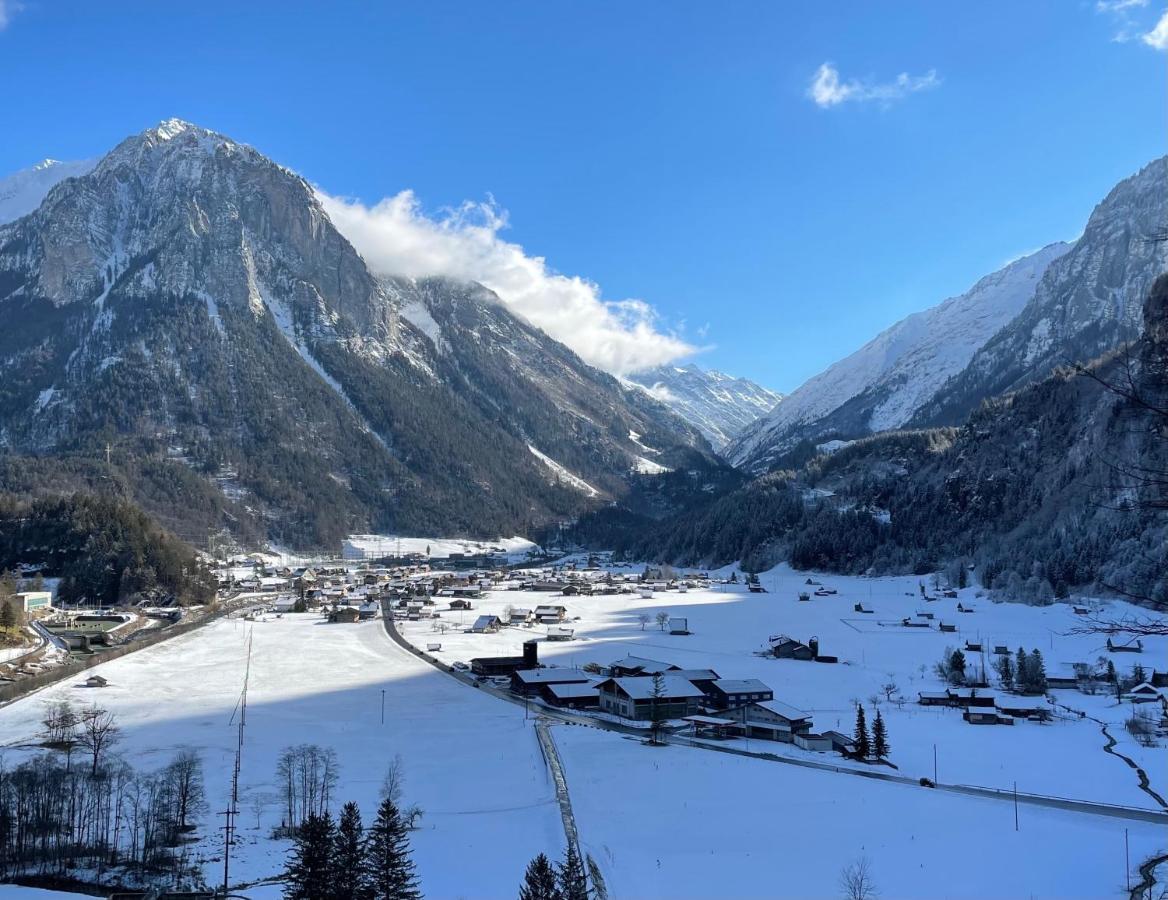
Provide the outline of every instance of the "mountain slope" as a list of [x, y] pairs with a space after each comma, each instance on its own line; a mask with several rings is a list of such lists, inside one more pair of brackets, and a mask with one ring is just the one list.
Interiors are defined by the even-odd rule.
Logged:
[[[13, 458], [69, 458], [69, 472], [84, 472], [111, 447], [111, 474], [169, 524], [211, 523], [297, 545], [327, 545], [354, 531], [385, 528], [494, 536], [570, 516], [622, 492], [642, 450], [626, 430], [651, 434], [663, 456], [681, 449], [707, 458], [704, 440], [661, 407], [630, 393], [541, 334], [524, 332], [529, 344], [541, 344], [541, 391], [612, 422], [582, 437], [568, 413], [524, 422], [518, 399], [532, 384], [532, 369], [513, 375], [507, 402], [490, 402], [507, 340], [525, 328], [477, 286], [379, 281], [333, 226], [305, 180], [226, 137], [172, 119], [124, 141], [84, 176], [58, 184], [33, 213], [0, 228], [0, 314], [11, 326], [0, 333], [0, 447], [8, 456], [9, 480], [50, 481], [44, 463], [12, 465]], [[450, 331], [457, 354], [412, 324], [424, 302], [440, 312], [473, 295], [492, 311], [483, 327]], [[528, 448], [534, 444], [551, 459], [560, 452], [602, 486], [594, 497], [576, 490]]]
[[31, 168], [19, 171], [0, 180], [0, 226], [34, 211], [53, 187], [64, 179], [84, 175], [93, 168], [93, 161], [66, 162], [46, 159]]
[[1163, 157], [1117, 185], [1092, 212], [1083, 234], [1072, 250], [1051, 265], [1030, 302], [1014, 322], [993, 337], [949, 383], [913, 417], [916, 424], [954, 423], [961, 420], [985, 398], [995, 396], [1044, 376], [1056, 366], [1091, 360], [1139, 334], [1142, 303], [1156, 277], [1168, 270], [1168, 243], [1153, 239], [1168, 230], [1168, 157]]
[[727, 450], [729, 460], [752, 471], [764, 471], [775, 457], [804, 440], [815, 440], [832, 434], [852, 437], [903, 426], [949, 378], [962, 370], [982, 345], [1023, 310], [1047, 268], [1071, 248], [1058, 242], [1011, 263], [977, 282], [969, 291], [898, 322], [851, 355], [839, 361], [795, 390], [772, 413], [748, 428]]
[[783, 399], [783, 395], [760, 386], [748, 379], [730, 376], [714, 370], [704, 370], [693, 363], [684, 367], [663, 366], [628, 376], [628, 380], [646, 389], [650, 395], [670, 408], [683, 419], [698, 428], [715, 448], [722, 448], [751, 423], [768, 413]]
[[1116, 352], [1094, 364], [1087, 378], [1065, 369], [980, 407], [963, 427], [885, 433], [864, 438], [833, 454], [821, 455], [796, 471], [767, 474], [703, 507], [675, 517], [626, 541], [632, 558], [722, 564], [741, 559], [749, 568], [765, 568], [784, 558], [799, 568], [927, 574], [947, 565], [959, 578], [969, 563], [976, 565], [981, 583], [1009, 599], [1043, 603], [1076, 589], [1110, 588], [1168, 603], [1168, 488], [1161, 473], [1168, 472], [1168, 275], [1155, 283], [1144, 307], [1144, 334], [1129, 353]]

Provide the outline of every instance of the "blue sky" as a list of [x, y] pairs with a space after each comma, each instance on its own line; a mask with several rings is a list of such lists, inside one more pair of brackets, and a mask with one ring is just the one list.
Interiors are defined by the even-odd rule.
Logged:
[[[404, 215], [447, 237], [478, 223], [476, 235], [566, 274], [594, 281], [604, 300], [640, 299], [657, 311], [652, 330], [707, 349], [696, 360], [788, 391], [896, 320], [960, 291], [1013, 256], [1080, 231], [1093, 205], [1118, 181], [1165, 151], [1166, 55], [1148, 35], [1164, 14], [1164, 0], [944, 3], [707, 3], [505, 2], [161, 4], [0, 0], [1, 174], [49, 157], [75, 159], [98, 155], [129, 134], [173, 115], [227, 133], [297, 170], [328, 193], [372, 203], [412, 190]], [[643, 306], [608, 308], [620, 326], [648, 327]], [[441, 210], [492, 199], [495, 206], [468, 208], [453, 222]], [[667, 357], [677, 342], [645, 340]], [[820, 100], [807, 91], [822, 70]]]

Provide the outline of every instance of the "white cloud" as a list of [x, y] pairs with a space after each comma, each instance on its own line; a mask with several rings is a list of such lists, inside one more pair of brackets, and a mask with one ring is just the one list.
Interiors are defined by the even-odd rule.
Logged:
[[354, 246], [375, 273], [408, 277], [445, 276], [476, 281], [495, 291], [512, 310], [576, 352], [585, 361], [617, 376], [663, 364], [695, 351], [681, 337], [660, 330], [654, 308], [640, 300], [606, 301], [597, 285], [581, 277], [562, 275], [551, 269], [544, 258], [528, 255], [520, 245], [502, 239], [499, 232], [507, 226], [506, 214], [491, 200], [485, 203], [468, 202], [435, 218], [425, 214], [413, 192], [407, 190], [371, 206], [317, 192], [335, 226]]
[[1152, 30], [1142, 35], [1143, 42], [1155, 49], [1163, 51], [1168, 50], [1168, 10], [1166, 10]]
[[10, 0], [0, 0], [0, 30], [3, 30], [10, 23], [12, 15], [19, 11], [20, 5]]
[[1141, 8], [1147, 6], [1149, 0], [1099, 0], [1096, 4], [1096, 9], [1100, 12], [1120, 12], [1135, 8]]
[[902, 72], [894, 80], [887, 82], [862, 81], [857, 79], [842, 80], [838, 70], [831, 62], [825, 62], [817, 70], [807, 91], [807, 96], [822, 108], [830, 108], [846, 102], [877, 102], [888, 104], [914, 93], [939, 87], [941, 81], [934, 69], [916, 77]]

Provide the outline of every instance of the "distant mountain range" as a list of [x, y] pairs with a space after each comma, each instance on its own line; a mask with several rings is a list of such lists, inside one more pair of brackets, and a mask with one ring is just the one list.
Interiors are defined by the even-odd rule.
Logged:
[[754, 421], [770, 412], [783, 399], [783, 395], [763, 387], [748, 379], [731, 376], [714, 370], [703, 369], [695, 364], [683, 366], [662, 366], [628, 376], [629, 380], [645, 388], [651, 396], [667, 406], [688, 422], [698, 428], [716, 449], [722, 448]]
[[765, 472], [801, 443], [813, 445], [830, 438], [852, 439], [905, 426], [960, 424], [981, 402], [1046, 376], [1057, 365], [1092, 359], [1138, 334], [1141, 303], [1156, 276], [1168, 269], [1168, 246], [1149, 238], [1163, 231], [1168, 220], [1168, 159], [1164, 157], [1118, 185], [1094, 210], [1081, 237], [1074, 244], [1054, 243], [983, 278], [966, 293], [904, 319], [794, 391], [767, 416], [747, 427], [724, 451], [729, 460], [751, 472]]
[[50, 159], [46, 159], [32, 167], [15, 173], [0, 180], [0, 225], [10, 222], [35, 210], [40, 204], [50, 189], [64, 179], [84, 175], [94, 167], [94, 161], [62, 162]]
[[623, 497], [638, 481], [678, 470], [698, 483], [725, 469], [700, 433], [642, 391], [584, 364], [574, 353], [516, 317], [483, 286], [444, 279], [377, 278], [331, 222], [306, 181], [247, 146], [176, 119], [124, 140], [94, 165], [39, 167], [0, 184], [10, 220], [0, 232], [0, 488], [21, 492], [114, 488], [134, 498], [170, 527], [193, 540], [223, 528], [250, 541], [271, 539], [293, 546], [333, 546], [351, 532], [394, 530], [490, 537], [529, 532]]

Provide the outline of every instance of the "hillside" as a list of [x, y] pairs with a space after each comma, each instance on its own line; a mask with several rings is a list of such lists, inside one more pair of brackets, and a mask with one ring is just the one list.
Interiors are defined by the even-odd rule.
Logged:
[[1081, 236], [1072, 244], [1054, 243], [980, 280], [969, 291], [897, 323], [860, 349], [803, 384], [770, 414], [751, 425], [726, 449], [727, 459], [755, 474], [789, 461], [791, 451], [830, 439], [852, 439], [890, 429], [960, 424], [982, 402], [1047, 376], [1056, 366], [1093, 360], [1138, 335], [1141, 303], [1156, 276], [1168, 270], [1168, 247], [1154, 239], [1168, 223], [1168, 158], [1162, 158], [1119, 184], [1094, 209]]
[[[1168, 497], [1153, 473], [1168, 471], [1168, 432], [1163, 411], [1168, 393], [1168, 277], [1163, 277], [1149, 295], [1144, 310], [1144, 336], [1130, 349], [1112, 354], [1081, 374], [1066, 368], [1029, 387], [983, 405], [961, 428], [886, 433], [857, 441], [831, 454], [820, 455], [796, 471], [770, 474], [627, 543], [634, 557], [723, 564], [738, 559], [757, 569], [787, 558], [796, 567], [852, 572], [930, 572], [948, 564], [975, 565], [982, 583], [1018, 599], [1044, 601], [1090, 585], [1168, 601]], [[1128, 384], [1130, 371], [1135, 398], [1107, 386]]]
[[[719, 467], [702, 437], [659, 405], [582, 363], [572, 352], [514, 318], [481, 287], [445, 281], [378, 280], [330, 222], [307, 182], [247, 146], [172, 119], [124, 141], [85, 175], [58, 183], [35, 211], [0, 228], [0, 313], [13, 325], [0, 336], [0, 467], [8, 490], [46, 490], [96, 478], [120, 485], [176, 532], [196, 541], [221, 528], [246, 539], [270, 538], [292, 546], [334, 546], [351, 531], [394, 530], [485, 536], [523, 533], [621, 496], [636, 473], [680, 457]], [[448, 321], [445, 341], [427, 335], [421, 307]], [[514, 366], [516, 340], [522, 342], [523, 364]]]

